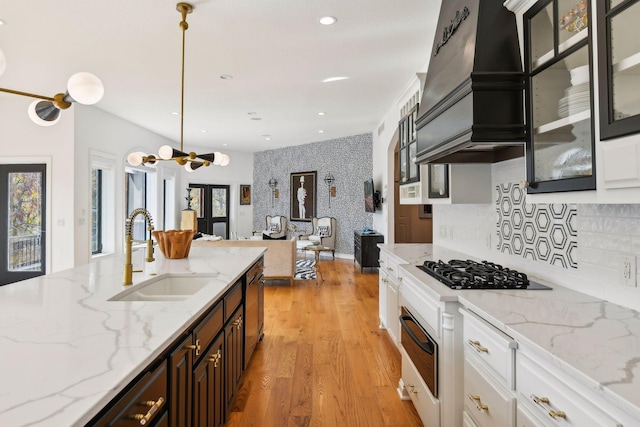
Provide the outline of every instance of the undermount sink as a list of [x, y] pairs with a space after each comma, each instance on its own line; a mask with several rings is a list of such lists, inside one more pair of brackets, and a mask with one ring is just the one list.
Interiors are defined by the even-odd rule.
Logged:
[[133, 286], [131, 288], [117, 294], [108, 300], [110, 301], [175, 301], [184, 300], [190, 297], [204, 287], [212, 283], [214, 276], [172, 275], [167, 276], [161, 276]]

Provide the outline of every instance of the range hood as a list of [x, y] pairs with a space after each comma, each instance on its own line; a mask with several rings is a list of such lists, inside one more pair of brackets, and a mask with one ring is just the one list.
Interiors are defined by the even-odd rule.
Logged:
[[417, 135], [417, 148], [416, 163], [490, 163], [524, 155], [525, 133], [523, 103], [524, 82], [515, 15], [503, 6], [503, 0], [443, 0], [441, 8], [432, 53], [416, 123]]

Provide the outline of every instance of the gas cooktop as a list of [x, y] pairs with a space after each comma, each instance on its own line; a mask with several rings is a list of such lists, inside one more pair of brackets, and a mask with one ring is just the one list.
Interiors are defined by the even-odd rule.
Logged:
[[529, 280], [526, 274], [502, 266], [488, 261], [483, 261], [479, 262], [468, 260], [457, 260], [455, 259], [448, 262], [438, 261], [426, 261], [418, 267], [444, 284], [452, 289], [503, 289], [526, 290], [548, 290], [553, 289], [548, 286]]

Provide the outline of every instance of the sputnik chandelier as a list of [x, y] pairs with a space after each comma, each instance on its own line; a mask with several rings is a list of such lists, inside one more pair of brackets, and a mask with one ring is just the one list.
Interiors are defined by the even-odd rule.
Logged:
[[[104, 87], [99, 78], [92, 74], [85, 72], [80, 72], [71, 76], [68, 81], [66, 93], [59, 93], [51, 97], [20, 91], [4, 88], [0, 88], [0, 92], [8, 93], [37, 99], [28, 106], [28, 114], [34, 123], [43, 126], [51, 126], [55, 124], [59, 121], [61, 114], [61, 110], [69, 109], [74, 101], [85, 105], [92, 105], [100, 101], [104, 94]], [[7, 63], [4, 53], [0, 50], [0, 76], [4, 73]]]
[[229, 164], [230, 160], [228, 155], [218, 152], [203, 154], [197, 154], [194, 152], [185, 152], [183, 147], [184, 133], [184, 108], [185, 42], [185, 34], [189, 26], [186, 20], [187, 15], [193, 12], [193, 6], [187, 3], [177, 3], [176, 9], [181, 13], [182, 19], [179, 25], [182, 31], [182, 62], [181, 85], [180, 137], [180, 146], [179, 151], [168, 145], [160, 147], [157, 155], [151, 154], [147, 155], [143, 153], [137, 152], [130, 153], [127, 158], [128, 163], [133, 166], [137, 166], [141, 164], [149, 165], [153, 165], [160, 161], [173, 160], [184, 167], [188, 172], [192, 172], [202, 166], [210, 166], [211, 164], [219, 166], [225, 166]]

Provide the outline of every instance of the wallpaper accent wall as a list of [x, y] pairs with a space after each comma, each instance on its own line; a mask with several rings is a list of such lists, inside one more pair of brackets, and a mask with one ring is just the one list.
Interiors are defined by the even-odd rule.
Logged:
[[575, 205], [559, 204], [528, 204], [524, 202], [525, 194], [517, 183], [503, 183], [496, 186], [497, 194], [496, 199], [498, 250], [504, 253], [517, 255], [532, 261], [540, 261], [565, 268], [577, 268], [577, 210]]
[[[263, 230], [265, 226], [265, 216], [270, 215], [282, 215], [289, 218], [290, 212], [290, 173], [317, 171], [316, 206], [318, 217], [336, 217], [337, 223], [336, 254], [353, 254], [353, 231], [372, 226], [373, 214], [365, 212], [364, 201], [364, 181], [372, 177], [373, 162], [372, 157], [373, 142], [371, 133], [272, 150], [254, 153], [253, 210], [253, 218], [254, 230]], [[331, 205], [329, 208], [329, 189], [323, 179], [329, 172], [335, 177], [336, 197], [331, 198]], [[280, 197], [272, 201], [272, 194], [267, 182], [273, 177], [278, 181], [277, 188]], [[298, 232], [311, 232], [311, 222], [294, 221]], [[378, 190], [382, 183], [375, 183]]]

